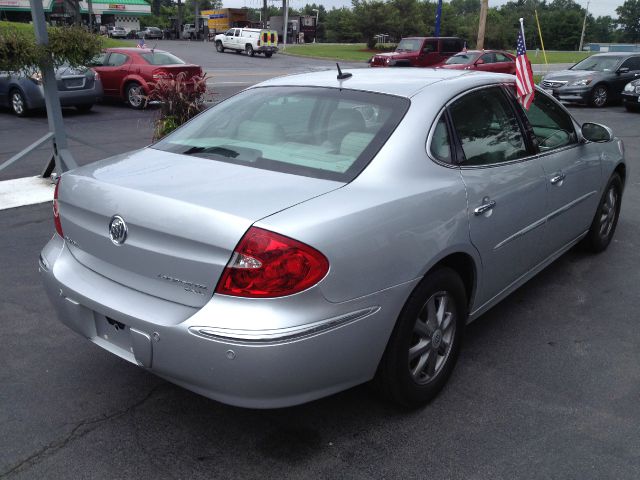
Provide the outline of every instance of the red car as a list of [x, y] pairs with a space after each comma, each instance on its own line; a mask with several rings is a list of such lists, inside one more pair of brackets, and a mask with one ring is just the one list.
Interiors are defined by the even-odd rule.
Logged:
[[425, 67], [439, 64], [452, 55], [462, 50], [465, 44], [464, 40], [457, 37], [409, 37], [401, 39], [394, 52], [383, 53], [374, 55], [369, 61], [370, 67]]
[[436, 68], [476, 70], [487, 72], [515, 74], [515, 56], [505, 51], [493, 50], [469, 50], [460, 52], [450, 57], [444, 62], [438, 65]]
[[177, 57], [165, 51], [143, 48], [107, 48], [92, 64], [93, 69], [98, 72], [102, 81], [105, 97], [124, 99], [128, 105], [135, 109], [140, 109], [145, 106], [147, 97], [153, 89], [153, 84], [159, 80], [174, 78], [178, 73], [186, 72], [186, 81], [196, 76], [203, 77], [203, 72], [200, 66], [187, 64]]

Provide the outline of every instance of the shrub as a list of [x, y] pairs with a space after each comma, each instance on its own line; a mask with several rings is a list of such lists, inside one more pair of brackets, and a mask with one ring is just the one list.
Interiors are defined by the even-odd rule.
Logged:
[[153, 84], [151, 92], [146, 100], [160, 102], [159, 116], [154, 123], [154, 140], [157, 140], [171, 132], [205, 109], [206, 79], [206, 75], [202, 77], [196, 76], [186, 79], [186, 72], [181, 72], [174, 77], [160, 80]]
[[87, 65], [91, 59], [100, 53], [102, 47], [100, 38], [78, 27], [57, 27], [48, 29], [49, 43], [46, 47], [36, 44], [33, 27], [25, 29], [23, 25], [6, 22], [0, 22], [0, 71], [22, 71], [32, 72], [39, 69], [41, 65], [50, 60], [54, 66], [68, 64], [74, 67]]

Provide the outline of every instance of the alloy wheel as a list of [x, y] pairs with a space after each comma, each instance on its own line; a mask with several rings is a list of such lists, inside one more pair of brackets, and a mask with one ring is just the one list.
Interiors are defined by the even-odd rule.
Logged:
[[593, 104], [597, 107], [603, 107], [607, 103], [607, 99], [608, 95], [607, 88], [603, 86], [597, 86], [593, 93]]
[[25, 114], [25, 108], [24, 99], [20, 92], [16, 91], [11, 94], [11, 102], [12, 108], [15, 114], [19, 116]]
[[412, 339], [408, 354], [408, 364], [411, 376], [416, 383], [423, 384], [431, 382], [438, 374], [446, 362], [452, 347], [456, 329], [455, 302], [452, 296], [447, 291], [440, 291], [430, 296], [420, 311], [414, 325]]
[[127, 98], [130, 105], [135, 108], [139, 108], [142, 104], [144, 100], [143, 95], [142, 87], [139, 85], [133, 85], [128, 88], [128, 94]]

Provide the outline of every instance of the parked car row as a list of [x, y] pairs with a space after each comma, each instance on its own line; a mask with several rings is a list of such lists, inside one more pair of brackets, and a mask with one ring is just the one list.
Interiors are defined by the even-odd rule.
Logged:
[[[146, 105], [146, 99], [152, 92], [154, 83], [159, 80], [173, 78], [182, 72], [186, 72], [186, 86], [193, 77], [203, 77], [203, 72], [200, 66], [186, 63], [169, 52], [144, 48], [108, 48], [91, 63], [90, 68], [74, 69], [67, 66], [58, 68], [56, 74], [59, 95], [62, 106], [73, 106], [82, 111], [89, 111], [94, 103], [101, 101], [103, 97], [124, 100], [131, 108], [140, 109]], [[17, 116], [25, 116], [32, 110], [44, 108], [44, 91], [42, 85], [42, 77], [38, 74], [29, 76], [18, 72], [0, 72], [0, 104], [9, 107]]]

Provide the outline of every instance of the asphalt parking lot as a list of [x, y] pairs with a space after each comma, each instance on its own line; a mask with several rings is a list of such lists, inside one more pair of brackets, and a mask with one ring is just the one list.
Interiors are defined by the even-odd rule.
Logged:
[[[598, 110], [576, 107], [570, 109], [578, 120], [608, 124], [625, 142], [630, 171], [616, 237], [606, 252], [595, 257], [574, 249], [469, 327], [460, 361], [447, 387], [429, 407], [413, 412], [401, 411], [379, 399], [366, 385], [299, 407], [266, 411], [247, 410], [222, 405], [164, 381], [104, 351], [71, 332], [55, 319], [37, 274], [38, 252], [54, 232], [50, 203], [0, 211], [0, 478], [23, 479], [50, 478], [332, 478], [553, 479], [640, 479], [640, 332], [636, 310], [640, 296], [640, 167], [640, 114], [627, 113], [620, 105]], [[69, 111], [64, 116], [70, 131], [87, 143], [71, 142], [73, 154], [83, 163], [146, 145], [150, 139], [153, 111], [134, 112], [116, 104], [106, 104], [85, 116]], [[47, 130], [44, 114], [19, 120], [0, 110], [0, 162]], [[0, 176], [0, 180], [37, 174], [47, 158], [44, 148]], [[239, 58], [236, 73], [242, 73], [247, 57], [228, 54], [228, 72], [234, 73], [233, 58]], [[244, 85], [219, 83], [226, 96]]]

